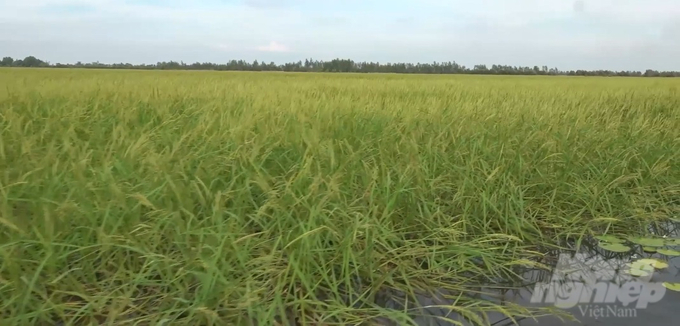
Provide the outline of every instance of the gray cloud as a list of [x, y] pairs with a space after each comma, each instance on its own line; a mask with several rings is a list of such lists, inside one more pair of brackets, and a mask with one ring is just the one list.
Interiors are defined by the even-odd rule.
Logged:
[[[237, 4], [221, 2], [197, 0], [190, 4], [176, 0], [157, 5], [120, 0], [0, 0], [0, 55], [22, 56], [35, 55], [49, 61], [153, 62], [167, 60], [224, 62], [231, 59], [260, 60], [281, 62], [311, 57], [322, 59], [348, 57], [358, 60], [387, 61], [430, 61], [455, 60], [466, 65], [478, 64], [546, 65], [569, 69], [678, 69], [675, 58], [680, 46], [678, 20], [680, 9], [675, 0], [549, 0], [477, 0], [364, 0], [246, 0]], [[92, 10], [70, 12], [64, 8], [88, 5]], [[50, 10], [55, 5], [62, 6], [62, 10]]]
[[581, 13], [585, 11], [585, 2], [582, 0], [575, 0], [573, 6], [573, 10], [578, 13]]

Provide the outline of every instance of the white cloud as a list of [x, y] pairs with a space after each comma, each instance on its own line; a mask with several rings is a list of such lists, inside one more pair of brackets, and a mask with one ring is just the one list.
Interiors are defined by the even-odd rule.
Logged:
[[258, 51], [269, 52], [289, 52], [290, 50], [288, 47], [275, 41], [271, 41], [268, 45], [264, 46], [261, 46], [257, 47]]

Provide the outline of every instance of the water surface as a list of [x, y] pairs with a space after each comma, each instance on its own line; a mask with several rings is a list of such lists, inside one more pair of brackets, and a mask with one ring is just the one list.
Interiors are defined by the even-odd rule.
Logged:
[[[574, 320], [561, 318], [556, 314], [535, 318], [517, 318], [516, 323], [500, 312], [487, 313], [488, 322], [493, 326], [520, 325], [562, 326], [581, 325], [585, 326], [670, 325], [677, 324], [680, 302], [680, 293], [664, 288], [660, 283], [667, 282], [680, 282], [680, 257], [675, 257], [646, 253], [639, 247], [626, 254], [613, 253], [598, 247], [594, 241], [574, 250], [551, 253], [554, 259], [552, 271], [540, 270], [526, 270], [518, 284], [509, 289], [499, 290], [497, 286], [491, 285], [483, 287], [480, 297], [495, 303], [508, 304], [516, 304], [526, 307], [552, 307], [571, 314]], [[439, 290], [437, 295], [418, 295], [412, 304], [402, 295], [394, 295], [383, 304], [384, 308], [413, 311], [412, 317], [418, 325], [457, 325], [447, 319], [457, 321], [465, 325], [474, 325], [444, 306], [455, 305], [455, 295]], [[668, 263], [668, 268], [655, 270], [647, 277], [637, 277], [628, 275], [629, 263], [644, 258], [654, 258]], [[678, 238], [677, 227], [667, 234], [673, 238]], [[382, 320], [380, 324], [397, 326], [396, 322]]]

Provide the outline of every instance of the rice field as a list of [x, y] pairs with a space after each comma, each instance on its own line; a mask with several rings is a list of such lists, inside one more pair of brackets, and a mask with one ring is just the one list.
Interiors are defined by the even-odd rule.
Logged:
[[483, 312], [501, 309], [510, 316], [530, 316], [551, 311], [488, 303], [475, 296], [480, 284], [496, 279], [513, 279], [521, 267], [543, 265], [544, 252], [592, 235], [644, 233], [647, 225], [680, 216], [680, 79], [412, 75], [24, 69], [0, 69], [0, 321], [9, 325], [367, 325], [389, 319], [400, 325], [409, 325], [409, 313], [383, 308], [378, 302], [391, 291], [413, 294], [442, 289], [459, 296], [453, 309], [484, 326]]

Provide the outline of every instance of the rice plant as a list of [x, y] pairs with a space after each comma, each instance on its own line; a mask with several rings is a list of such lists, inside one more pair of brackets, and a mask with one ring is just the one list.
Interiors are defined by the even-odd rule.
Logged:
[[476, 297], [480, 284], [517, 277], [518, 267], [538, 265], [544, 250], [595, 234], [641, 234], [649, 224], [680, 215], [680, 81], [670, 79], [312, 74], [3, 69], [0, 73], [0, 320], [9, 325], [359, 325], [387, 319], [407, 326], [415, 312], [387, 308], [379, 303], [391, 292], [413, 295], [440, 290], [455, 297], [449, 308], [483, 326], [485, 312], [500, 310], [512, 317], [529, 317], [552, 311], [489, 303]]

